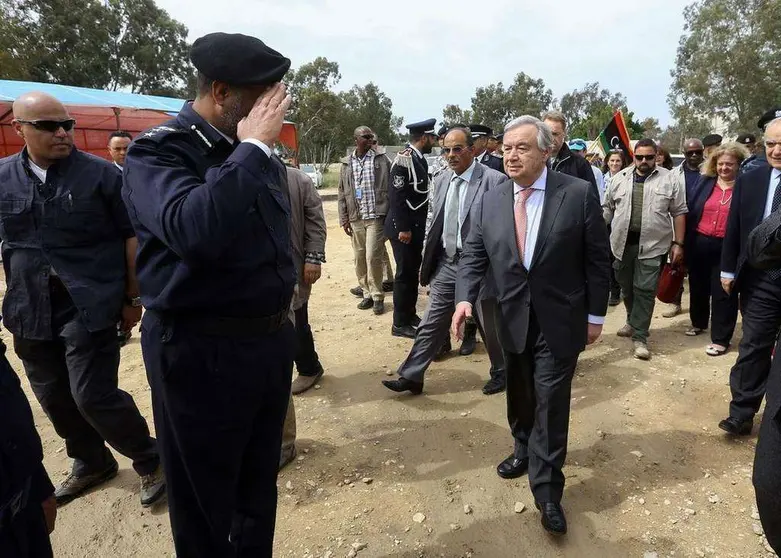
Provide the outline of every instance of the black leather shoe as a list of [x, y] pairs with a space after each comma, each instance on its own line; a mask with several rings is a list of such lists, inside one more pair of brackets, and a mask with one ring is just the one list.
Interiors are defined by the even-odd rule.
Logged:
[[373, 304], [373, 311], [375, 315], [382, 315], [384, 312], [384, 302], [382, 301], [375, 301]]
[[100, 485], [117, 476], [118, 470], [118, 463], [112, 459], [112, 462], [107, 466], [105, 470], [92, 474], [78, 476], [71, 473], [66, 478], [60, 486], [56, 489], [54, 494], [57, 505], [60, 506], [64, 505], [84, 494], [87, 490]]
[[451, 341], [449, 337], [448, 338], [434, 357], [434, 361], [438, 361], [442, 360], [447, 357], [452, 349]]
[[506, 378], [504, 374], [497, 374], [496, 376], [492, 376], [482, 389], [482, 392], [486, 395], [491, 395], [505, 391], [506, 387]]
[[416, 334], [416, 330], [411, 326], [398, 326], [392, 325], [392, 336], [414, 339]]
[[360, 286], [356, 286], [358, 287], [351, 288], [349, 292], [355, 296], [361, 298], [363, 298], [363, 290]]
[[464, 328], [464, 336], [459, 352], [460, 355], [465, 356], [471, 355], [474, 351], [476, 347], [476, 337], [477, 327], [475, 322], [467, 322]]
[[382, 288], [383, 292], [388, 293], [389, 293], [393, 292], [394, 286], [394, 282], [392, 281], [383, 281], [382, 284]]
[[415, 382], [402, 377], [396, 380], [383, 380], [382, 383], [385, 387], [395, 392], [400, 393], [407, 391], [414, 395], [418, 395], [422, 393], [423, 389], [423, 383]]
[[560, 504], [552, 502], [542, 502], [544, 503], [535, 502], [536, 507], [541, 513], [541, 524], [546, 531], [554, 535], [563, 535], [567, 533], [567, 524], [564, 512]]
[[369, 298], [364, 298], [357, 306], [358, 309], [365, 310], [373, 308], [374, 304], [373, 300]]
[[410, 325], [411, 325], [416, 328], [418, 327], [421, 321], [421, 317], [416, 314], [410, 319]]
[[516, 455], [511, 455], [497, 466], [497, 474], [504, 479], [512, 479], [517, 478], [523, 475], [527, 472], [529, 462], [528, 458], [519, 459], [514, 456]]
[[610, 297], [608, 302], [609, 306], [617, 306], [621, 303], [621, 299], [620, 294], [617, 294], [611, 293]]
[[730, 416], [719, 423], [719, 428], [732, 435], [741, 436], [750, 435], [753, 427], [753, 420], [742, 421], [735, 417]]

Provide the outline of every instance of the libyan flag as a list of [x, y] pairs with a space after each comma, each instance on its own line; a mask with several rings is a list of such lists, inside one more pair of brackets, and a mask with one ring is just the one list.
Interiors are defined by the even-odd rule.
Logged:
[[612, 119], [600, 134], [598, 139], [605, 154], [609, 153], [610, 150], [621, 149], [629, 159], [633, 158], [633, 154], [626, 125], [621, 111], [617, 110], [614, 114]]

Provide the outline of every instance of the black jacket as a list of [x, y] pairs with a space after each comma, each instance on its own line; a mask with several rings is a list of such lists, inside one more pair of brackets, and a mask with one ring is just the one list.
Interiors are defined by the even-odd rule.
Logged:
[[478, 158], [478, 162], [501, 173], [506, 174], [504, 170], [503, 161], [501, 158], [488, 153], [489, 152], [485, 152]]
[[692, 190], [690, 197], [687, 197], [687, 203], [689, 211], [686, 217], [686, 227], [684, 244], [687, 248], [684, 253], [687, 258], [692, 254], [688, 248], [696, 233], [696, 229], [701, 219], [704, 206], [711, 194], [717, 182], [717, 177], [702, 176], [697, 184]]
[[591, 184], [595, 193], [599, 200], [600, 195], [594, 174], [591, 166], [586, 159], [578, 155], [572, 153], [565, 142], [561, 148], [555, 160], [550, 159], [550, 168], [555, 171], [585, 180]]
[[735, 285], [739, 288], [740, 278], [740, 273], [747, 259], [746, 249], [749, 235], [763, 220], [768, 191], [768, 185], [772, 168], [767, 166], [739, 175], [734, 187], [726, 234], [722, 248], [721, 271], [735, 274]]

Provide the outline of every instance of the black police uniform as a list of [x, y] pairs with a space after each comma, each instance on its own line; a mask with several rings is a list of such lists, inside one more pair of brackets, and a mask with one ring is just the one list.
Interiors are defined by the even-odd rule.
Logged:
[[[140, 135], [130, 147], [125, 164], [123, 193], [139, 242], [137, 272], [146, 313], [142, 322], [142, 348], [152, 392], [154, 415], [167, 482], [170, 518], [178, 558], [239, 556], [266, 557], [272, 554], [277, 497], [276, 481], [284, 420], [290, 393], [295, 334], [288, 316], [295, 280], [289, 229], [290, 203], [284, 165], [252, 142], [231, 142], [186, 103], [176, 118]], [[206, 75], [230, 84], [278, 82], [291, 62], [251, 36], [213, 34], [196, 40], [191, 55], [195, 67]]]
[[65, 440], [68, 455], [73, 458], [73, 475], [116, 474], [117, 463], [103, 441], [133, 460], [134, 469], [142, 476], [154, 472], [159, 464], [156, 444], [131, 396], [118, 388], [119, 345], [116, 330], [126, 294], [126, 240], [135, 236], [121, 197], [121, 176], [113, 164], [74, 148], [69, 156], [48, 168], [44, 183], [33, 173], [26, 149], [0, 161], [0, 234], [7, 289], [3, 303], [4, 326], [14, 335], [15, 352], [21, 359], [35, 395], [59, 435]]
[[[499, 158], [486, 151], [477, 158], [478, 162], [506, 175], [503, 165], [503, 161]], [[492, 136], [493, 132], [491, 128], [487, 126], [479, 124], [470, 124], [469, 128], [473, 139]]]
[[[389, 211], [384, 224], [385, 234], [390, 240], [396, 264], [396, 271], [394, 279], [393, 302], [394, 308], [393, 325], [397, 327], [417, 326], [416, 311], [420, 267], [421, 267], [428, 201], [429, 177], [427, 160], [408, 144], [396, 157], [391, 168], [391, 186], [389, 190]], [[434, 133], [435, 118], [423, 122], [407, 125], [411, 133]], [[409, 244], [402, 243], [399, 239], [399, 232], [412, 232], [412, 238]]]
[[52, 550], [41, 504], [53, 494], [54, 488], [42, 464], [43, 456], [41, 442], [35, 427], [31, 410], [18, 378], [5, 356], [6, 346], [0, 340], [0, 556], [11, 558], [43, 558], [52, 556]]

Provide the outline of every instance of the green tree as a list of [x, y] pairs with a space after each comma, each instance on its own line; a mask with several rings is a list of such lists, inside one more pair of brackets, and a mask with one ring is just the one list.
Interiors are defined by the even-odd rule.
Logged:
[[500, 82], [477, 88], [471, 100], [471, 110], [463, 110], [457, 105], [447, 105], [443, 111], [444, 121], [449, 125], [456, 123], [470, 124], [477, 123], [491, 127], [495, 131], [502, 130], [507, 123], [514, 118], [526, 114], [538, 116], [543, 112], [549, 109], [553, 101], [552, 91], [546, 87], [543, 79], [535, 79], [522, 72], [515, 77], [513, 83], [506, 87]]
[[781, 44], [778, 40], [781, 29], [781, 2], [774, 0], [697, 0], [684, 10], [685, 25], [678, 47], [675, 68], [672, 72], [673, 82], [668, 100], [672, 112], [684, 130], [698, 131], [715, 114], [723, 116], [732, 132], [753, 129], [759, 116], [771, 106], [781, 102], [781, 82], [778, 78], [778, 72], [781, 67]]
[[588, 83], [581, 89], [577, 89], [562, 96], [560, 104], [560, 109], [568, 120], [568, 135], [572, 138], [578, 137], [589, 140], [594, 140], [610, 121], [616, 110], [622, 110], [629, 134], [631, 139], [640, 139], [645, 133], [644, 125], [634, 120], [634, 113], [628, 111], [626, 99], [622, 93], [612, 93], [608, 90], [600, 87], [599, 82]]
[[128, 89], [136, 93], [182, 94], [193, 86], [193, 72], [188, 60], [187, 28], [174, 20], [150, 0], [110, 0], [106, 3], [100, 0], [0, 0], [0, 77], [108, 89]]
[[662, 130], [659, 123], [658, 119], [649, 117], [643, 120], [640, 124], [643, 130], [643, 136], [649, 138], [655, 139], [659, 139], [662, 134]]
[[397, 131], [402, 123], [402, 118], [393, 115], [392, 102], [373, 82], [363, 86], [354, 85], [349, 91], [341, 93], [340, 96], [345, 106], [344, 130], [349, 132], [352, 138], [352, 131], [359, 126], [365, 125], [370, 127], [377, 135], [381, 144], [388, 145], [396, 145], [399, 140]]

